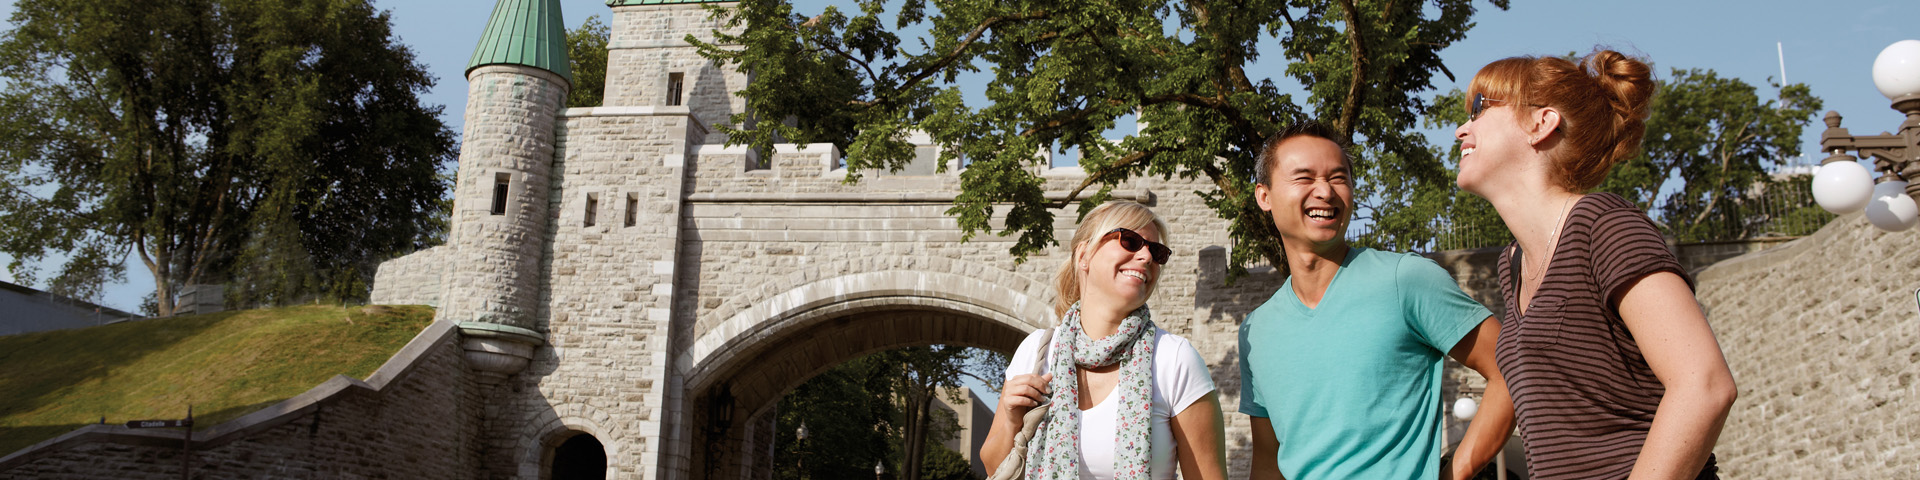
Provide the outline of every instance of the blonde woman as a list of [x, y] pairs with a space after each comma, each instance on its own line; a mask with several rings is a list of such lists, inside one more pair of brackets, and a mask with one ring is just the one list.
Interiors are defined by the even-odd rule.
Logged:
[[[995, 469], [1011, 451], [1024, 414], [1044, 402], [1053, 405], [1027, 446], [1027, 479], [1174, 479], [1225, 479], [1224, 433], [1221, 409], [1206, 363], [1187, 340], [1154, 326], [1147, 303], [1172, 252], [1164, 243], [1168, 225], [1144, 206], [1129, 202], [1110, 202], [1090, 211], [1071, 240], [1071, 252], [1059, 271], [1056, 308], [1061, 320], [1044, 346], [1045, 330], [1035, 332], [1019, 348], [1011, 360], [993, 423], [981, 452], [985, 465]], [[1030, 370], [1040, 358], [1045, 358], [1037, 372]]]

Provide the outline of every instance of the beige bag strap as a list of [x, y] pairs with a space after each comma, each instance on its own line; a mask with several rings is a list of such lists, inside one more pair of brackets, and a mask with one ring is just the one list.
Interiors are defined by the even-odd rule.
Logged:
[[[1025, 474], [1024, 467], [1029, 444], [1040, 422], [1050, 409], [1051, 405], [1044, 402], [1030, 410], [1022, 417], [1022, 426], [1013, 440], [1013, 447], [997, 468], [989, 480], [1014, 480], [1023, 479]], [[1035, 363], [1031, 371], [1038, 372], [1047, 360], [1052, 349], [1051, 344], [1054, 328], [1049, 327], [1043, 335], [1042, 350], [1036, 357]]]

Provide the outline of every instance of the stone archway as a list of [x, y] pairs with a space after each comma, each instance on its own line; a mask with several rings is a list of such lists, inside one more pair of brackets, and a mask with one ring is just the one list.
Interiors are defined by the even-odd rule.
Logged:
[[1028, 333], [1053, 321], [1051, 310], [1013, 288], [948, 273], [916, 271], [895, 271], [847, 275], [800, 285], [740, 311], [699, 338], [680, 358], [685, 369], [686, 408], [683, 414], [692, 478], [744, 478], [770, 451], [771, 409], [781, 395], [831, 367], [869, 353], [897, 347], [931, 344], [965, 345], [1010, 353]]
[[549, 465], [543, 477], [553, 480], [602, 480], [606, 478], [608, 462], [608, 456], [605, 448], [592, 434], [578, 433], [568, 437], [552, 450]]

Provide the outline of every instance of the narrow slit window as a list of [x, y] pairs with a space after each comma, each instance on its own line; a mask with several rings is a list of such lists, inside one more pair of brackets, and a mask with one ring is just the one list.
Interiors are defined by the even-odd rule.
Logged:
[[497, 173], [495, 177], [495, 182], [493, 190], [493, 196], [490, 211], [492, 215], [503, 215], [505, 212], [510, 183], [510, 174], [506, 173]]
[[679, 106], [683, 104], [684, 74], [676, 72], [677, 73], [670, 73], [668, 78], [666, 106]]
[[638, 202], [638, 198], [636, 193], [628, 193], [626, 197], [626, 204], [624, 226], [631, 227], [636, 225]]
[[584, 221], [584, 226], [590, 227], [595, 225], [596, 221], [596, 215], [598, 204], [598, 195], [593, 193], [589, 193], [586, 199]]

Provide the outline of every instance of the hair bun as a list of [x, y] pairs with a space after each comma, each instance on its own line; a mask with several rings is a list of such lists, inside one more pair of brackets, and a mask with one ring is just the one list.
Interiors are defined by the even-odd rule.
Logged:
[[1610, 165], [1626, 160], [1638, 154], [1644, 136], [1645, 122], [1650, 117], [1650, 100], [1656, 88], [1650, 76], [1651, 70], [1645, 63], [1615, 51], [1602, 49], [1591, 54], [1582, 62], [1606, 97], [1613, 114], [1609, 136], [1613, 144], [1611, 151], [1607, 152], [1605, 162]]
[[1584, 66], [1607, 95], [1617, 114], [1625, 120], [1645, 120], [1649, 113], [1650, 100], [1655, 88], [1650, 75], [1651, 70], [1645, 63], [1612, 50], [1598, 50], [1583, 60]]

